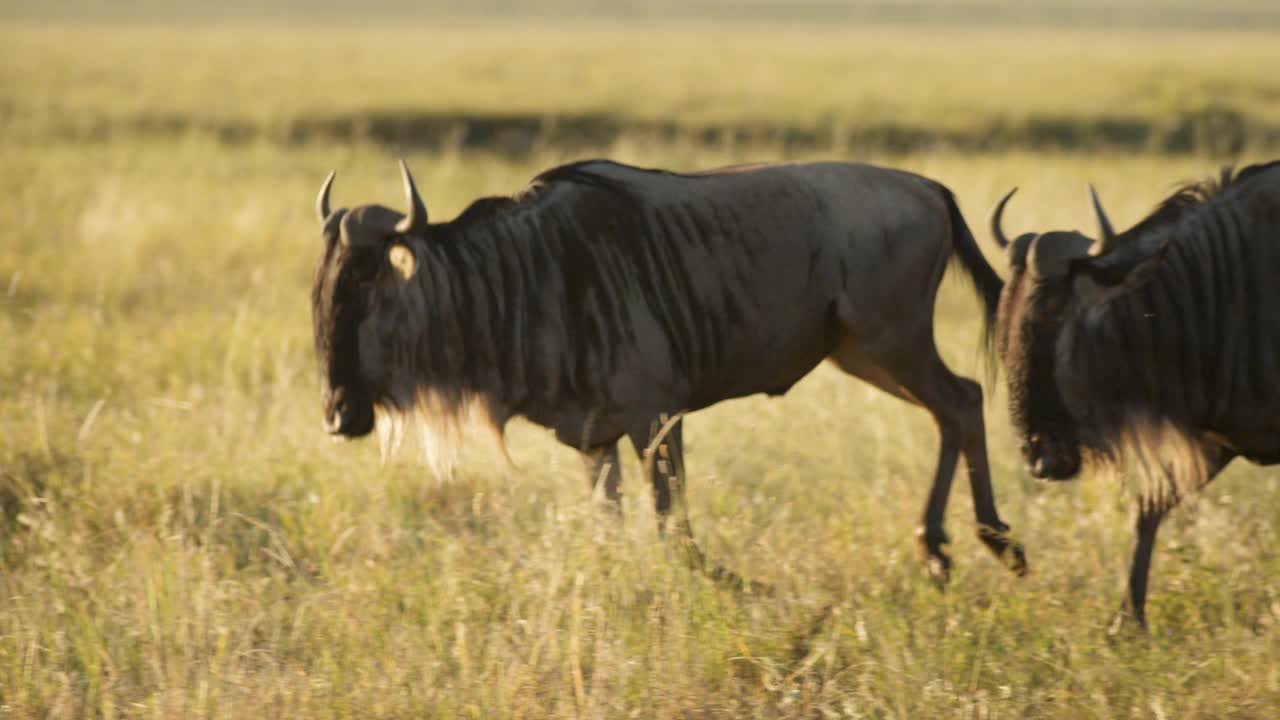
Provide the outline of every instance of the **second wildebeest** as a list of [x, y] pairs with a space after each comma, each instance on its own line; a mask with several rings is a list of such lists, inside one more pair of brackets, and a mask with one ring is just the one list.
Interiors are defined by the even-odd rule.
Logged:
[[1026, 233], [1009, 242], [1001, 228], [1000, 217], [1012, 191], [999, 202], [992, 217], [992, 233], [1009, 254], [1011, 274], [1000, 303], [997, 344], [1007, 372], [1013, 422], [1023, 437], [1023, 455], [1034, 476], [1065, 480], [1077, 476], [1086, 455], [1110, 464], [1130, 457], [1148, 481], [1140, 494], [1128, 595], [1117, 621], [1130, 614], [1144, 626], [1148, 573], [1158, 525], [1180, 497], [1205, 485], [1237, 455], [1265, 465], [1280, 462], [1280, 315], [1271, 308], [1280, 307], [1280, 162], [1224, 172], [1217, 179], [1182, 186], [1132, 229], [1116, 234], [1095, 193], [1092, 198], [1100, 230], [1096, 240], [1073, 231]]
[[951, 193], [939, 183], [910, 173], [866, 165], [828, 162], [746, 166], [693, 174], [642, 169], [606, 161], [586, 161], [547, 170], [516, 196], [479, 199], [452, 221], [432, 223], [407, 167], [402, 167], [408, 214], [377, 205], [330, 210], [331, 173], [316, 200], [325, 245], [313, 286], [314, 337], [323, 381], [324, 425], [333, 436], [363, 436], [375, 426], [375, 409], [447, 417], [476, 410], [498, 432], [512, 416], [525, 417], [586, 454], [590, 476], [615, 504], [619, 496], [618, 441], [625, 435], [639, 451], [654, 443], [651, 480], [662, 525], [674, 507], [685, 535], [681, 414], [752, 393], [782, 394], [823, 360], [932, 413], [941, 434], [940, 451], [919, 541], [933, 571], [944, 579], [951, 563], [945, 552], [944, 512], [958, 457], [966, 460], [981, 539], [1020, 573], [1025, 566], [1021, 548], [1009, 540], [990, 486], [980, 385], [951, 373], [936, 351], [933, 334], [933, 303], [949, 258], [956, 257], [977, 288], [990, 330], [1002, 284], [977, 247]]

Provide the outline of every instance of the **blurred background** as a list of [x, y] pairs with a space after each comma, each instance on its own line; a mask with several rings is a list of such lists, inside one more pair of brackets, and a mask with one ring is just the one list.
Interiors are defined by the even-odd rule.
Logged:
[[975, 0], [916, 0], [909, 2], [725, 2], [717, 0], [635, 3], [607, 0], [528, 3], [372, 0], [356, 9], [339, 2], [106, 2], [54, 1], [0, 9], [11, 21], [3, 80], [6, 137], [83, 140], [203, 137], [233, 146], [261, 140], [278, 144], [374, 142], [389, 147], [485, 149], [508, 153], [555, 147], [572, 151], [603, 150], [622, 140], [678, 142], [716, 150], [746, 145], [773, 153], [1052, 150], [1238, 154], [1246, 148], [1280, 144], [1280, 100], [1270, 76], [1271, 34], [1280, 24], [1280, 4], [1229, 0], [1211, 5], [1181, 0], [1124, 0], [1114, 3]]
[[321, 249], [312, 202], [327, 171], [337, 168], [336, 204], [400, 203], [397, 157], [410, 160], [434, 220], [447, 220], [479, 195], [515, 193], [544, 168], [589, 156], [686, 171], [739, 162], [821, 158], [869, 161], [921, 172], [951, 187], [996, 271], [1006, 268], [985, 227], [988, 209], [1013, 184], [1022, 188], [1006, 215], [1007, 230], [1093, 228], [1085, 183], [1096, 184], [1116, 225], [1134, 223], [1179, 182], [1277, 155], [1280, 136], [1280, 3], [1267, 1], [837, 0], [668, 0], [204, 2], [0, 1], [0, 717], [1272, 717], [1280, 699], [1280, 488], [1261, 468], [1235, 466], [1162, 529], [1150, 604], [1151, 638], [1114, 643], [1102, 632], [1120, 598], [1130, 540], [1130, 488], [1122, 476], [1048, 486], [1025, 477], [999, 383], [983, 371], [978, 307], [967, 287], [948, 278], [938, 302], [937, 342], [952, 368], [985, 384], [990, 455], [1002, 514], [1027, 546], [1034, 573], [1017, 581], [977, 543], [962, 470], [948, 516], [957, 570], [947, 593], [931, 586], [913, 551], [938, 445], [928, 415], [823, 367], [781, 399], [747, 398], [688, 418], [691, 516], [708, 553], [778, 589], [767, 598], [730, 592], [687, 570], [656, 536], [648, 490], [628, 457], [624, 522], [603, 517], [589, 497], [577, 455], [520, 421], [507, 428], [514, 469], [467, 445], [454, 478], [435, 479], [410, 448], [384, 459], [375, 441], [333, 446], [323, 435], [309, 321], [311, 272]]

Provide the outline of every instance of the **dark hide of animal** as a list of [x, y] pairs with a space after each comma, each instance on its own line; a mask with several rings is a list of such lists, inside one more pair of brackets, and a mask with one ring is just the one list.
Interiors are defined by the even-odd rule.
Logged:
[[1024, 438], [1024, 455], [1034, 475], [1065, 480], [1078, 474], [1083, 454], [1108, 465], [1132, 458], [1147, 481], [1139, 500], [1138, 537], [1131, 573], [1127, 613], [1142, 623], [1150, 555], [1159, 521], [1179, 498], [1204, 486], [1236, 455], [1264, 464], [1280, 461], [1280, 315], [1266, 309], [1280, 304], [1280, 163], [1253, 166], [1179, 189], [1130, 230], [1116, 234], [1093, 195], [1101, 231], [1097, 241], [1073, 232], [1026, 234], [1009, 244], [998, 225], [1003, 199], [992, 219], [996, 240], [1009, 248], [1012, 274], [1001, 299], [996, 341], [1008, 375], [1012, 419]]
[[682, 506], [683, 468], [679, 416], [724, 400], [757, 393], [781, 395], [825, 358], [895, 396], [925, 407], [936, 418], [943, 441], [920, 541], [933, 570], [945, 577], [943, 514], [959, 454], [966, 459], [982, 539], [1021, 573], [1025, 561], [997, 513], [988, 475], [980, 386], [949, 372], [936, 351], [932, 333], [934, 300], [949, 258], [955, 257], [977, 287], [990, 329], [1002, 283], [984, 259], [947, 188], [921, 176], [867, 165], [824, 163], [749, 166], [688, 175], [591, 160], [548, 170], [516, 197], [480, 199], [452, 222], [432, 224], [405, 168], [409, 216], [376, 205], [329, 212], [327, 180], [317, 204], [326, 242], [313, 293], [317, 353], [324, 381], [326, 429], [337, 436], [361, 436], [373, 428], [374, 408], [448, 418], [475, 409], [498, 431], [516, 415], [552, 429], [560, 440], [584, 452], [592, 480], [603, 480], [609, 500], [620, 498], [616, 442], [625, 435], [639, 451], [653, 444], [652, 479], [660, 518]]

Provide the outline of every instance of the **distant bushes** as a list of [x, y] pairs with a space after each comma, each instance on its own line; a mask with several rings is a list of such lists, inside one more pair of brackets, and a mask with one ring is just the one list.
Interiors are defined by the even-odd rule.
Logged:
[[[877, 122], [867, 124], [750, 122], [714, 124], [688, 124], [673, 120], [642, 119], [607, 113], [515, 114], [381, 110], [343, 114], [302, 116], [271, 124], [168, 113], [147, 113], [122, 117], [76, 118], [66, 121], [41, 123], [34, 132], [19, 133], [29, 140], [48, 139], [77, 142], [204, 136], [229, 144], [264, 142], [288, 145], [365, 142], [410, 148], [486, 150], [514, 154], [549, 149], [585, 151], [606, 149], [619, 140], [630, 138], [708, 147], [759, 146], [791, 152], [840, 151], [901, 153], [933, 149], [985, 152], [1017, 150], [1073, 152], [1122, 151], [1143, 153], [1233, 155], [1248, 149], [1263, 151], [1280, 148], [1280, 125], [1262, 123], [1233, 108], [1212, 106], [1160, 118], [1116, 115], [1078, 117], [1035, 115], [1020, 119], [997, 118], [963, 129]], [[1, 125], [14, 125], [17, 119], [13, 114], [0, 114]]]

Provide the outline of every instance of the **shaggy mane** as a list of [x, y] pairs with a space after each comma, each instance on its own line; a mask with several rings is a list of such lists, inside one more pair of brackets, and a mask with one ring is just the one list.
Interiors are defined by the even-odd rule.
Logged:
[[693, 175], [678, 173], [661, 169], [631, 166], [604, 159], [588, 159], [569, 163], [546, 170], [534, 178], [533, 185], [554, 182], [565, 182], [617, 189], [626, 187], [626, 182], [620, 179], [608, 176], [596, 171], [603, 167], [625, 170], [629, 172], [640, 172], [658, 175], [689, 178], [701, 177], [707, 173]]
[[1138, 234], [1178, 221], [1186, 212], [1196, 209], [1233, 186], [1240, 183], [1261, 172], [1280, 166], [1280, 161], [1273, 161], [1269, 163], [1250, 165], [1237, 172], [1232, 165], [1223, 166], [1217, 175], [1201, 179], [1179, 183], [1173, 193], [1157, 204], [1155, 209], [1125, 234]]
[[490, 196], [476, 199], [447, 224], [456, 233], [500, 218], [511, 210], [532, 205], [539, 201], [548, 186], [558, 183], [564, 183], [606, 190], [625, 195], [630, 189], [628, 183], [622, 179], [608, 176], [597, 171], [601, 166], [683, 177], [698, 177], [656, 169], [631, 167], [600, 158], [572, 162], [549, 169], [535, 176], [525, 188], [510, 196]]

